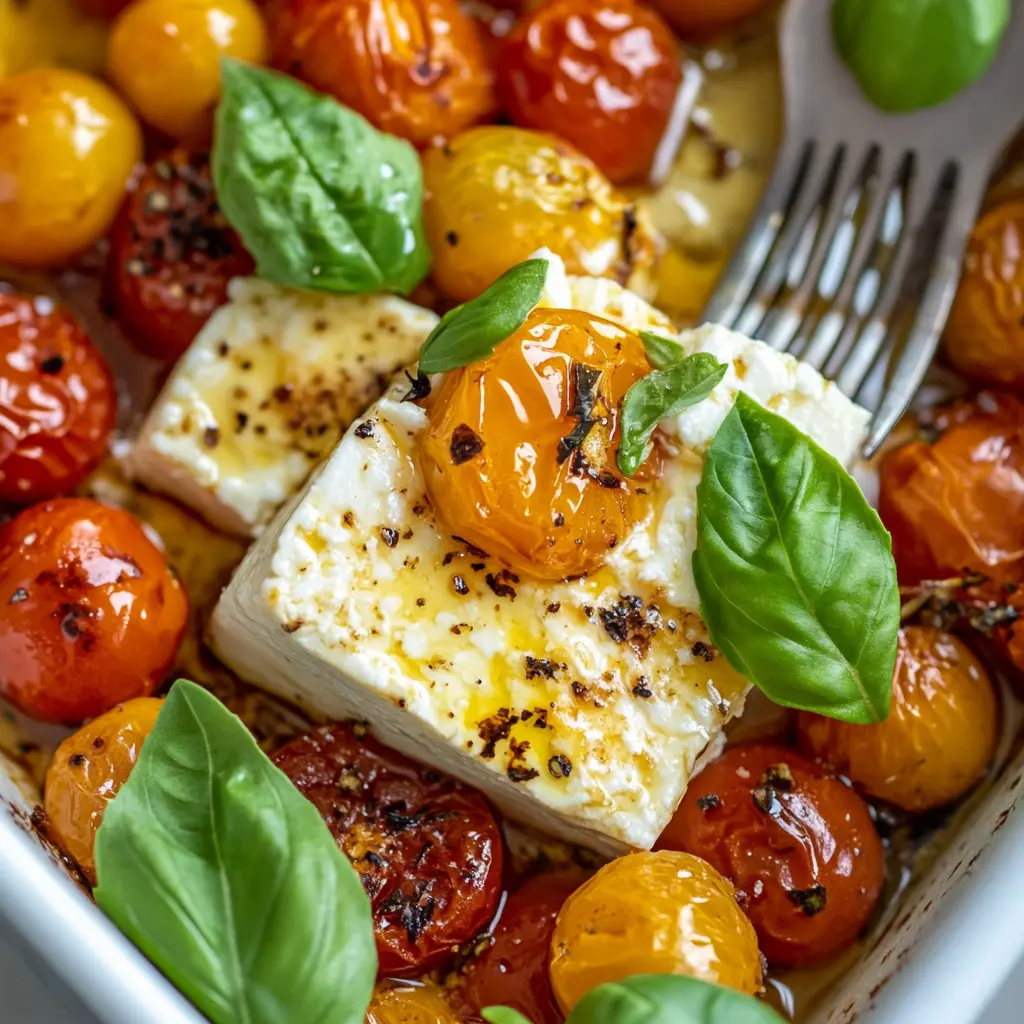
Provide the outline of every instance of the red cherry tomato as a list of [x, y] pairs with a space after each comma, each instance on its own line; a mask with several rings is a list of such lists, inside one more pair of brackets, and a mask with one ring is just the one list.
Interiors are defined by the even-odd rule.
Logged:
[[499, 57], [499, 97], [516, 124], [560, 135], [590, 157], [613, 182], [621, 183], [643, 177], [648, 170], [671, 113], [682, 76], [676, 41], [664, 21], [653, 11], [630, 0], [551, 0], [522, 21], [510, 36]]
[[453, 999], [462, 1016], [478, 1018], [483, 1008], [495, 1005], [507, 1006], [518, 1011], [534, 1024], [562, 1024], [564, 1016], [558, 1008], [549, 979], [549, 953], [557, 915], [565, 901], [586, 880], [580, 871], [535, 876], [508, 898], [490, 944], [470, 960], [463, 969], [463, 977]]
[[0, 694], [33, 718], [54, 723], [77, 724], [131, 698], [151, 695], [170, 669], [189, 615], [186, 595], [158, 548], [129, 513], [88, 499], [66, 498], [34, 506], [15, 517], [0, 534]]
[[273, 760], [316, 807], [358, 872], [372, 903], [380, 970], [383, 975], [419, 974], [444, 962], [461, 944], [477, 936], [492, 919], [500, 894], [503, 851], [499, 827], [484, 797], [438, 772], [418, 765], [380, 744], [360, 727], [336, 723], [301, 736], [278, 751]]
[[130, 4], [133, 0], [76, 0], [76, 6], [85, 14], [91, 17], [113, 20], [120, 12]]
[[227, 283], [232, 277], [251, 275], [255, 264], [219, 210], [214, 194], [207, 154], [177, 149], [149, 165], [121, 208], [112, 231], [107, 280], [108, 298], [126, 334], [136, 347], [150, 356], [168, 361], [176, 360], [187, 348], [214, 310], [227, 301]]
[[27, 504], [73, 490], [103, 456], [115, 418], [117, 393], [107, 364], [70, 313], [45, 297], [0, 293], [0, 502]]
[[805, 758], [786, 747], [752, 743], [731, 748], [693, 779], [679, 808], [658, 843], [658, 848], [683, 850], [704, 858], [728, 878], [745, 894], [744, 907], [756, 930], [761, 950], [772, 964], [796, 967], [824, 961], [854, 941], [877, 904], [883, 882], [883, 850], [866, 804], [845, 783], [826, 775]]

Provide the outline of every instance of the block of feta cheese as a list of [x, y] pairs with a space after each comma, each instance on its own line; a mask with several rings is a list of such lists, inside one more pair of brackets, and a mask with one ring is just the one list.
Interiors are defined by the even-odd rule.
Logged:
[[[442, 532], [426, 497], [416, 449], [427, 422], [423, 408], [402, 400], [408, 384], [401, 379], [359, 419], [304, 490], [251, 549], [215, 611], [209, 637], [219, 656], [245, 678], [329, 716], [365, 718], [384, 742], [481, 788], [508, 816], [608, 855], [651, 847], [671, 817], [703, 752], [713, 748], [726, 722], [741, 710], [749, 685], [709, 643], [691, 576], [696, 492], [707, 444], [738, 393], [744, 390], [799, 425], [843, 462], [850, 462], [865, 433], [868, 416], [816, 373], [760, 344], [717, 327], [682, 334], [687, 349], [712, 351], [731, 366], [706, 407], [692, 409], [665, 425], [671, 449], [647, 516], [600, 570], [583, 579], [551, 583], [518, 578], [482, 552]], [[556, 307], [575, 306], [631, 328], [671, 329], [663, 315], [611, 282], [565, 278], [554, 265], [542, 303]]]
[[216, 311], [174, 369], [148, 415], [126, 464], [130, 475], [150, 489], [170, 495], [224, 531], [244, 536], [256, 536], [286, 499], [300, 487], [313, 467], [333, 449], [353, 418], [379, 395], [398, 369], [412, 361], [437, 320], [436, 314], [391, 295], [339, 296], [302, 292], [250, 278], [231, 281], [228, 304]]

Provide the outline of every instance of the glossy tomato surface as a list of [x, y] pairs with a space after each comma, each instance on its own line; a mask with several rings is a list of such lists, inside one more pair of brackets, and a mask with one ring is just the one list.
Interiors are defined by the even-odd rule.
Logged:
[[107, 279], [108, 298], [121, 325], [134, 345], [149, 355], [169, 362], [184, 352], [214, 310], [226, 302], [228, 280], [251, 274], [255, 264], [221, 213], [215, 198], [207, 153], [178, 149], [149, 164], [119, 213], [111, 234]]
[[773, 0], [650, 0], [652, 6], [661, 12], [679, 33], [688, 37], [701, 37], [716, 33], [728, 28], [745, 18], [764, 10], [772, 5]]
[[878, 900], [883, 882], [883, 850], [867, 806], [854, 791], [788, 748], [764, 743], [732, 747], [691, 781], [679, 809], [658, 842], [658, 848], [686, 850], [709, 861], [743, 893], [743, 905], [757, 931], [761, 949], [771, 963], [781, 966], [805, 966], [826, 960], [850, 944], [864, 927]]
[[440, 990], [430, 982], [412, 984], [386, 980], [378, 983], [366, 1015], [366, 1024], [460, 1024], [459, 1018], [446, 1002]]
[[481, 28], [462, 10], [458, 0], [273, 0], [268, 4], [275, 66], [358, 111], [379, 129], [423, 146], [438, 136], [449, 137], [495, 112], [491, 67]]
[[39, 504], [17, 515], [0, 533], [0, 694], [33, 718], [54, 723], [77, 724], [134, 697], [151, 695], [171, 668], [187, 620], [188, 604], [182, 587], [161, 552], [130, 513], [86, 499], [67, 498]]
[[479, 794], [382, 746], [359, 726], [336, 724], [305, 734], [280, 749], [272, 759], [318, 809], [340, 845], [355, 866], [372, 903], [381, 975], [417, 974], [443, 963], [459, 946], [481, 932], [493, 916], [500, 895], [503, 852], [499, 827], [485, 799]]
[[648, 170], [669, 119], [682, 78], [677, 44], [670, 30], [653, 10], [631, 0], [551, 0], [522, 20], [499, 53], [499, 98], [516, 124], [560, 135], [593, 160], [614, 183], [641, 180]]
[[73, 490], [104, 455], [116, 415], [116, 390], [107, 364], [70, 312], [46, 297], [0, 293], [0, 502], [26, 504]]

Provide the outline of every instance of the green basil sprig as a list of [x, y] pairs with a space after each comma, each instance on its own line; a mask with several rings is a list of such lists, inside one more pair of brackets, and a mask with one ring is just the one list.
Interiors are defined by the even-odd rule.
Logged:
[[370, 905], [358, 877], [313, 806], [259, 748], [244, 724], [209, 693], [192, 683], [179, 680], [171, 690], [129, 778], [108, 807], [96, 839], [97, 903], [157, 967], [215, 1024], [282, 1024], [288, 1020], [314, 1024], [362, 1024], [373, 990], [377, 964]]
[[212, 166], [220, 207], [255, 259], [259, 276], [286, 286], [340, 293], [365, 293], [384, 289], [406, 294], [425, 276], [431, 262], [422, 227], [423, 184], [419, 157], [409, 143], [378, 131], [359, 115], [329, 97], [311, 91], [291, 77], [231, 60], [222, 63], [223, 94], [217, 117]]
[[621, 407], [621, 432], [617, 461], [620, 472], [627, 477], [633, 476], [646, 457], [648, 443], [659, 422], [664, 418], [675, 415], [708, 397], [727, 372], [727, 366], [708, 353], [696, 353], [646, 375], [631, 386], [624, 396]]
[[646, 355], [649, 362], [655, 369], [664, 369], [680, 361], [686, 357], [686, 351], [678, 341], [653, 332], [641, 330], [639, 333], [644, 345]]
[[832, 15], [833, 34], [838, 51], [853, 72], [865, 94], [877, 106], [888, 112], [903, 112], [941, 104], [984, 75], [996, 53], [1010, 20], [1011, 0], [834, 0]]
[[423, 343], [419, 357], [419, 370], [425, 373], [443, 372], [469, 365], [490, 355], [498, 345], [521, 327], [539, 300], [545, 284], [549, 262], [544, 259], [530, 259], [509, 269], [478, 297], [448, 312]]
[[704, 620], [712, 640], [734, 667], [778, 703], [854, 723], [880, 722], [888, 714], [899, 624], [900, 602], [890, 536], [846, 469], [790, 423], [741, 393], [710, 446], [698, 492], [697, 545], [692, 562]]
[[[682, 975], [637, 975], [618, 982], [604, 984], [593, 989], [579, 1001], [565, 1024], [782, 1024], [782, 1019], [765, 1003], [735, 990]], [[491, 1024], [531, 1024], [522, 1014], [504, 1007], [494, 1007], [483, 1010], [482, 1017]]]

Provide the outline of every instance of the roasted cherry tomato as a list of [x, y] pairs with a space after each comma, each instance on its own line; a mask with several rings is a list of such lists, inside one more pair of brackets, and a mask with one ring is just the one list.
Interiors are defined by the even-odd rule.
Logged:
[[143, 742], [152, 730], [163, 701], [155, 698], [141, 697], [118, 705], [95, 719], [62, 742], [57, 749], [47, 773], [44, 795], [44, 804], [48, 835], [80, 868], [90, 883], [95, 884], [94, 839], [108, 803], [127, 779], [136, 762]]
[[169, 672], [187, 621], [188, 605], [183, 589], [161, 553], [137, 520], [126, 512], [88, 499], [68, 498], [40, 504], [17, 515], [0, 533], [0, 694], [33, 718], [54, 723], [77, 724], [133, 697], [150, 695]]
[[36, 267], [57, 266], [83, 251], [107, 232], [124, 195], [125, 186], [142, 151], [141, 131], [133, 115], [113, 91], [96, 79], [68, 70], [40, 69], [0, 79], [0, 262]]
[[730, 748], [692, 781], [677, 812], [658, 842], [658, 848], [686, 850], [706, 859], [737, 886], [768, 961], [781, 966], [802, 966], [828, 959], [852, 942], [863, 928], [878, 901], [883, 881], [883, 850], [866, 804], [844, 783], [825, 774], [793, 750], [769, 744], [749, 744]]
[[967, 376], [990, 383], [1019, 388], [1024, 387], [1024, 197], [1001, 204], [989, 211], [975, 227], [966, 252], [963, 273], [946, 328], [945, 347], [951, 362]]
[[130, 4], [133, 0], [75, 0], [75, 5], [85, 14], [91, 17], [111, 20], [115, 17]]
[[807, 753], [848, 778], [863, 792], [915, 813], [949, 803], [959, 797], [979, 781], [992, 761], [998, 736], [998, 704], [992, 683], [979, 661], [961, 641], [932, 627], [910, 626], [901, 631], [893, 685], [892, 704], [887, 720], [874, 725], [854, 725], [807, 713], [799, 714], [800, 744]]
[[437, 987], [429, 982], [413, 984], [389, 981], [378, 984], [366, 1015], [366, 1024], [459, 1024], [459, 1019], [445, 1001]]
[[154, 357], [172, 361], [183, 353], [214, 310], [227, 300], [227, 283], [232, 277], [251, 275], [255, 265], [233, 230], [228, 226], [215, 200], [207, 154], [178, 149], [150, 164], [121, 209], [111, 234], [107, 285], [109, 299], [123, 329], [138, 349]]
[[480, 27], [461, 9], [458, 0], [272, 0], [269, 5], [275, 65], [362, 114], [381, 130], [424, 146], [437, 136], [447, 137], [491, 115], [495, 108], [491, 70]]
[[651, 4], [663, 14], [679, 33], [691, 36], [702, 36], [720, 31], [740, 20], [770, 6], [774, 0], [650, 0]]
[[676, 42], [670, 30], [655, 12], [631, 0], [551, 0], [524, 19], [510, 36], [499, 57], [499, 97], [516, 124], [547, 131], [566, 139], [595, 162], [614, 183], [642, 179], [650, 166], [669, 119], [681, 81], [681, 68]]
[[479, 1018], [481, 1009], [496, 1005], [506, 1006], [518, 1011], [534, 1024], [562, 1024], [564, 1018], [555, 1001], [549, 977], [550, 948], [558, 913], [567, 899], [585, 881], [582, 873], [574, 871], [540, 875], [528, 880], [506, 902], [489, 944], [471, 958], [463, 968], [460, 983], [452, 998], [464, 1017]]
[[382, 746], [359, 726], [337, 724], [300, 736], [275, 754], [274, 762], [289, 776], [303, 794], [315, 804], [343, 850], [356, 867], [372, 903], [381, 975], [418, 974], [445, 961], [459, 946], [481, 932], [493, 916], [501, 889], [502, 839], [495, 819], [483, 796]]
[[108, 366], [68, 310], [58, 307], [47, 297], [0, 293], [0, 501], [16, 504], [26, 504], [73, 490], [102, 457], [116, 417], [116, 391]]
[[259, 7], [250, 0], [135, 0], [116, 21], [108, 42], [107, 73], [147, 124], [176, 140], [204, 143], [211, 135], [214, 109], [221, 93], [220, 63], [223, 57], [231, 57], [255, 64], [265, 63], [269, 55], [267, 30]]
[[465, 132], [446, 145], [434, 147], [424, 154], [423, 164], [427, 194], [423, 215], [433, 259], [432, 279], [451, 299], [462, 302], [477, 296], [505, 271], [544, 246], [564, 259], [569, 273], [613, 278], [644, 295], [650, 295], [658, 250], [654, 235], [629, 199], [617, 190], [588, 158], [552, 135], [512, 127], [484, 126]]
[[734, 888], [712, 866], [697, 857], [674, 851], [626, 855], [610, 862], [573, 894], [559, 912], [551, 949], [551, 982], [559, 1005], [566, 1015], [585, 994], [599, 985], [642, 973], [683, 974], [752, 994], [760, 991], [762, 979], [761, 962], [754, 930], [736, 903]]

